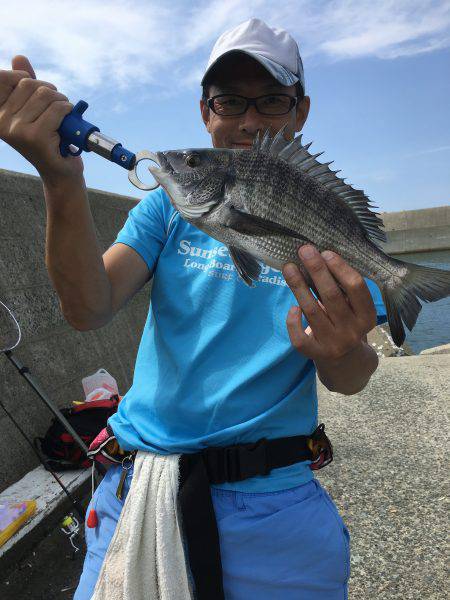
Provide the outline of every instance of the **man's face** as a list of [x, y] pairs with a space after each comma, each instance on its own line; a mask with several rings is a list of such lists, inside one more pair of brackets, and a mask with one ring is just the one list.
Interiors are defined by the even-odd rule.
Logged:
[[[253, 140], [258, 130], [263, 131], [270, 127], [272, 135], [286, 125], [285, 139], [292, 139], [295, 133], [301, 130], [308, 115], [310, 103], [309, 97], [305, 96], [302, 101], [287, 114], [278, 116], [258, 114], [255, 106], [250, 106], [245, 114], [234, 116], [222, 116], [215, 114], [201, 99], [200, 106], [203, 120], [208, 131], [211, 135], [213, 146], [217, 148], [250, 148]], [[214, 77], [214, 83], [209, 86], [209, 97], [221, 94], [228, 94], [232, 93], [252, 98], [268, 94], [282, 93], [296, 96], [296, 90], [295, 85], [287, 87], [280, 84], [255, 60], [244, 54], [227, 56], [222, 60]]]

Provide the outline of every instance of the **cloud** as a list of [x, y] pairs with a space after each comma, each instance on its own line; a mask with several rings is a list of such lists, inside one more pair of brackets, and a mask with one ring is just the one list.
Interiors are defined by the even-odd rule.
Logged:
[[123, 90], [138, 79], [145, 83], [151, 81], [156, 71], [170, 61], [164, 51], [165, 35], [170, 23], [170, 12], [156, 3], [146, 3], [141, 12], [134, 9], [133, 3], [121, 1], [92, 2], [88, 0], [79, 0], [75, 16], [72, 3], [62, 0], [56, 2], [52, 0], [36, 2], [26, 0], [22, 3], [20, 12], [13, 12], [4, 4], [0, 8], [0, 21], [3, 25], [0, 40], [0, 62], [4, 68], [14, 54], [25, 54], [35, 66], [39, 78], [65, 85], [63, 89], [90, 88], [113, 85]]
[[389, 183], [395, 180], [396, 176], [395, 172], [391, 170], [386, 168], [381, 170], [366, 172], [358, 173], [357, 177], [358, 181], [364, 182], [366, 186], [368, 182], [379, 183]]
[[388, 0], [370, 3], [348, 0], [343, 2], [333, 2], [329, 4], [329, 18], [326, 19], [328, 27], [335, 29], [335, 34], [319, 43], [319, 48], [334, 59], [367, 56], [375, 56], [379, 58], [390, 59], [405, 55], [418, 54], [450, 46], [450, 5], [447, 1], [437, 2], [424, 0], [420, 2], [410, 1], [396, 1]]
[[0, 7], [0, 21], [2, 28], [0, 39], [0, 68], [9, 68], [13, 54], [26, 54], [35, 67], [38, 78], [52, 82], [68, 96], [88, 93], [92, 96], [110, 98], [112, 93], [121, 101], [130, 89], [135, 93], [151, 94], [157, 92], [169, 95], [173, 89], [190, 88], [197, 86], [214, 41], [223, 31], [249, 18], [258, 16], [273, 26], [287, 28], [299, 41], [303, 56], [324, 62], [371, 56], [387, 59], [429, 52], [450, 46], [450, 3], [446, 0], [380, 0], [376, 2], [364, 0], [287, 0], [280, 4], [278, 0], [201, 0], [195, 3], [185, 0], [174, 0], [169, 4], [154, 0], [78, 0], [75, 14], [70, 0], [22, 0], [20, 11], [13, 12], [5, 2]]
[[426, 149], [405, 155], [404, 158], [410, 158], [425, 155], [436, 153], [449, 151], [450, 149], [450, 145], [443, 145], [445, 146], [441, 146], [433, 148]]

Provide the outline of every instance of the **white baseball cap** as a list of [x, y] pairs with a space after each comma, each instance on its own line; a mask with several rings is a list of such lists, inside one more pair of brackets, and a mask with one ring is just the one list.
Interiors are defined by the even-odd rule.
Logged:
[[259, 19], [252, 18], [225, 32], [218, 38], [212, 50], [201, 85], [205, 83], [207, 76], [220, 59], [231, 52], [240, 51], [254, 58], [282, 85], [290, 86], [300, 82], [304, 93], [305, 89], [303, 66], [297, 43], [286, 30], [269, 27], [266, 23]]

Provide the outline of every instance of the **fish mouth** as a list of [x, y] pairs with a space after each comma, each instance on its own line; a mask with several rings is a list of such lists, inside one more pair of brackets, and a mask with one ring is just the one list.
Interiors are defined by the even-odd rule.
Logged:
[[233, 142], [232, 144], [232, 148], [235, 149], [248, 149], [252, 148], [253, 144], [254, 143], [249, 141], [247, 142]]
[[157, 160], [155, 161], [156, 163], [159, 167], [161, 172], [166, 173], [173, 174], [174, 170], [172, 166], [167, 158], [163, 152], [156, 152], [155, 155]]
[[148, 166], [148, 170], [159, 184], [163, 185], [164, 181], [167, 181], [168, 176], [172, 175], [175, 172], [169, 161], [163, 152], [155, 152], [157, 153], [152, 153], [153, 155], [151, 159], [154, 162]]

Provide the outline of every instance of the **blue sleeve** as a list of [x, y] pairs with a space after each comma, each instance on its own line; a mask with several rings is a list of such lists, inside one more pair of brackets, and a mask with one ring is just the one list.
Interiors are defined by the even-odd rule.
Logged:
[[381, 293], [378, 287], [371, 279], [365, 278], [365, 280], [370, 292], [376, 309], [377, 315], [377, 324], [379, 325], [387, 321], [386, 310], [382, 298]]
[[169, 221], [175, 212], [166, 194], [162, 188], [158, 188], [147, 195], [134, 207], [129, 211], [127, 220], [119, 232], [113, 245], [120, 243], [126, 244], [135, 250], [145, 261], [152, 276], [158, 259], [167, 239]]

